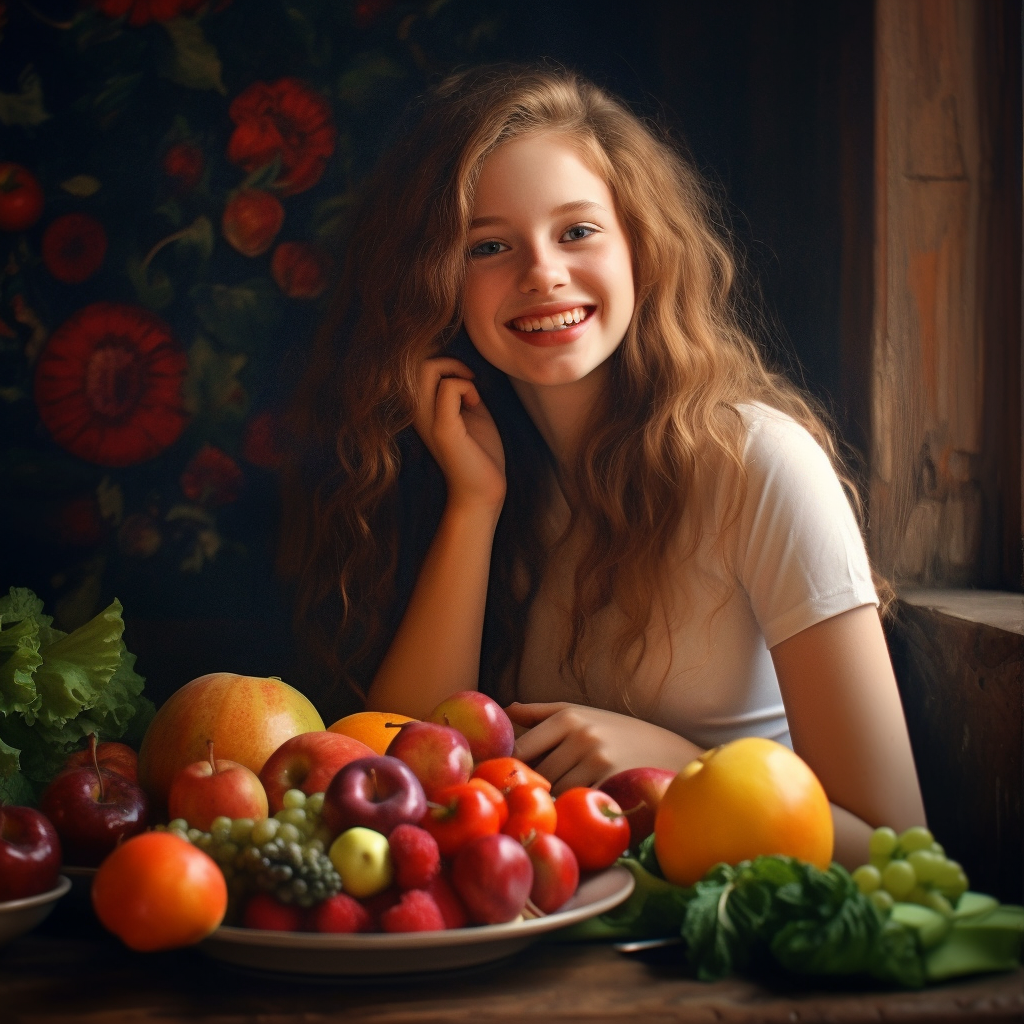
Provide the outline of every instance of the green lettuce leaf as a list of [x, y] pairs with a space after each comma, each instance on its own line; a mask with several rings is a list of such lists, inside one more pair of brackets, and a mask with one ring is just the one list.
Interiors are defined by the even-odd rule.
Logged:
[[102, 691], [118, 668], [123, 648], [121, 638], [124, 628], [121, 603], [116, 600], [86, 624], [41, 650], [42, 663], [35, 672], [35, 684], [41, 703], [32, 711], [44, 727], [60, 729], [84, 709], [95, 707], [101, 698]]
[[0, 714], [31, 713], [33, 708], [38, 705], [39, 699], [33, 677], [35, 671], [42, 663], [42, 657], [39, 653], [40, 640], [38, 623], [33, 618], [25, 618], [5, 628], [0, 627]]

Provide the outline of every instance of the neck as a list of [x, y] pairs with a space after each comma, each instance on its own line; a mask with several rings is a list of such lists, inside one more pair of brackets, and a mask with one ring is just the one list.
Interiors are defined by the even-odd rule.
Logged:
[[584, 428], [606, 385], [608, 372], [606, 362], [581, 379], [568, 384], [550, 385], [538, 385], [511, 378], [511, 382], [524, 407], [552, 452], [560, 473], [566, 470], [575, 457]]

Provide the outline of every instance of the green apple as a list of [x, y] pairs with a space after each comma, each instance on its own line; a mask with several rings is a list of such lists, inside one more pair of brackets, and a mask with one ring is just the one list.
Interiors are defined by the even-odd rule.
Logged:
[[333, 842], [329, 851], [329, 856], [342, 881], [343, 891], [356, 898], [369, 897], [387, 888], [393, 880], [393, 868], [388, 840], [383, 834], [362, 826], [355, 826], [341, 833]]

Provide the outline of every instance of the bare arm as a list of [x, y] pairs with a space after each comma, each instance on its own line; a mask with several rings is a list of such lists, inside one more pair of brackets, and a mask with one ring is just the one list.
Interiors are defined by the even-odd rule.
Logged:
[[834, 859], [850, 869], [867, 861], [867, 842], [873, 828], [887, 824], [898, 831], [925, 822], [924, 809], [902, 707], [879, 618], [874, 606], [861, 606], [809, 627], [771, 649], [785, 706], [795, 751], [808, 763], [822, 783], [832, 803], [836, 837]]
[[423, 717], [452, 692], [478, 687], [480, 651], [492, 542], [505, 493], [504, 456], [498, 433], [472, 382], [470, 369], [454, 359], [428, 359], [421, 369], [415, 427], [446, 477], [447, 499], [441, 522], [427, 553], [403, 619], [369, 689], [366, 708]]

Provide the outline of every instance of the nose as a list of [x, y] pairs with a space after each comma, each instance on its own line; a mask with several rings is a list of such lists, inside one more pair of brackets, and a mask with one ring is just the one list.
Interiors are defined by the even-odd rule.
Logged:
[[557, 247], [549, 243], [538, 243], [524, 249], [523, 264], [520, 277], [520, 290], [524, 293], [538, 292], [547, 293], [569, 283], [569, 273], [565, 261]]

